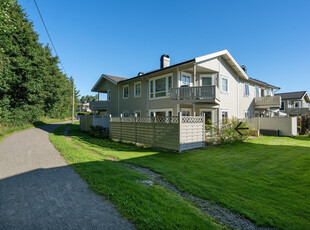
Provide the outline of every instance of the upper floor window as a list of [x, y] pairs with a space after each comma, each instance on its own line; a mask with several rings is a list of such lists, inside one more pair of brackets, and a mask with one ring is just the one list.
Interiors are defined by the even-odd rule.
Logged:
[[141, 82], [136, 82], [134, 85], [134, 96], [136, 97], [140, 97], [141, 95]]
[[173, 84], [172, 80], [172, 76], [170, 73], [170, 75], [158, 77], [159, 78], [155, 78], [152, 80], [150, 80], [150, 88], [149, 86], [150, 92], [150, 98], [156, 98], [168, 96]]
[[224, 77], [222, 77], [221, 80], [222, 83], [221, 88], [222, 92], [228, 92], [228, 78]]
[[129, 98], [129, 85], [125, 85], [124, 87], [123, 85], [123, 98]]
[[111, 91], [109, 89], [107, 92], [107, 100], [110, 101], [111, 99]]
[[211, 86], [213, 84], [213, 80], [212, 75], [203, 74], [203, 76], [201, 73], [200, 78], [200, 85], [203, 86]]
[[299, 104], [300, 104], [299, 101], [295, 101], [294, 104], [294, 108], [299, 108], [300, 107]]
[[244, 94], [245, 96], [249, 96], [250, 95], [249, 86], [250, 85], [246, 84], [244, 86]]
[[182, 73], [181, 81], [181, 85], [186, 85], [190, 86], [191, 84], [191, 75], [189, 74]]
[[271, 94], [271, 92], [268, 88], [266, 91], [265, 89], [266, 95], [266, 96], [270, 96]]
[[255, 87], [255, 96], [257, 97], [261, 96], [259, 94], [259, 88], [257, 87]]

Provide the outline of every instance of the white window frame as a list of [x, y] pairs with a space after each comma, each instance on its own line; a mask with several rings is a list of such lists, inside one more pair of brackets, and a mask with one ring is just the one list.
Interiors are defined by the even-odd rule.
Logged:
[[229, 110], [227, 109], [221, 109], [220, 118], [222, 124], [223, 122], [223, 118], [222, 120], [223, 114], [223, 112], [227, 112], [227, 118], [229, 121]]
[[[135, 82], [134, 85], [134, 96], [135, 98], [140, 97], [141, 97], [142, 86], [141, 81], [137, 81], [139, 82]], [[139, 85], [140, 85], [140, 95], [137, 95], [136, 92], [136, 86]]]
[[122, 113], [122, 117], [125, 117], [125, 113], [129, 114], [128, 115], [127, 117], [130, 117], [129, 111], [123, 111]]
[[[128, 99], [129, 97], [129, 85], [123, 85], [123, 90], [122, 91], [123, 95], [123, 99]], [[128, 96], [126, 97], [124, 97], [124, 92], [126, 87], [128, 87]]]
[[[299, 101], [294, 101], [294, 107], [292, 108], [301, 108], [300, 105]], [[296, 107], [296, 103], [298, 103], [298, 107]]]
[[156, 117], [156, 112], [165, 112], [166, 116], [169, 116], [169, 112], [172, 112], [172, 116], [173, 114], [173, 108], [167, 108], [163, 109], [153, 109], [149, 110], [149, 116], [151, 116], [152, 111]]
[[[211, 112], [211, 124], [214, 124], [215, 120], [215, 110], [213, 109], [201, 108], [203, 109], [199, 109], [199, 112], [200, 116], [204, 116], [203, 112], [204, 113], [207, 112]], [[209, 134], [211, 134], [210, 132]]]
[[134, 112], [135, 116], [137, 113], [140, 113], [140, 118], [141, 116], [141, 110], [135, 110]]
[[183, 85], [182, 83], [182, 79], [183, 75], [189, 77], [190, 79], [190, 83], [189, 87], [192, 87], [193, 85], [193, 83], [192, 74], [184, 72], [181, 72], [179, 82], [179, 87]]
[[287, 104], [288, 108], [292, 108], [292, 104], [291, 101], [287, 101]]
[[[169, 76], [171, 76], [171, 88], [173, 88], [173, 73], [169, 73], [160, 76], [149, 79], [149, 99], [151, 100], [158, 99], [169, 98], [170, 94], [169, 83]], [[166, 95], [164, 96], [156, 97], [156, 86], [155, 81], [163, 78], [165, 78], [166, 90]], [[153, 84], [153, 93], [154, 97], [152, 99], [151, 94], [151, 84]]]
[[[192, 109], [190, 108], [181, 108], [181, 114], [183, 115], [182, 111], [183, 112], [189, 112], [189, 116], [192, 116]], [[185, 115], [184, 114], [184, 116], [185, 116]]]
[[250, 111], [248, 110], [243, 110], [244, 118], [250, 118]]
[[[250, 85], [248, 83], [244, 83], [244, 97], [250, 97]], [[246, 93], [246, 87], [248, 87], [248, 96]]]
[[107, 91], [107, 100], [110, 101], [111, 101], [111, 90], [109, 88]]
[[[222, 93], [229, 93], [229, 78], [225, 76], [221, 76], [221, 82], [220, 89]], [[227, 81], [227, 91], [223, 91], [223, 79], [226, 79]]]
[[[269, 89], [265, 89], [265, 96], [271, 96], [271, 90]], [[267, 92], [268, 92], [268, 93], [267, 94]]]
[[260, 97], [260, 88], [256, 86], [255, 89], [255, 97]]
[[204, 86], [202, 84], [202, 79], [205, 78], [211, 78], [211, 85], [214, 85], [214, 78], [213, 74], [200, 74], [200, 86]]

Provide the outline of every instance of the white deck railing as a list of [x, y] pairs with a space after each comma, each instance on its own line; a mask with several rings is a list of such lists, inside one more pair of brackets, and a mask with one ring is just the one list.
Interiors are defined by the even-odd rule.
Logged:
[[108, 105], [107, 102], [108, 101], [91, 101], [89, 104], [90, 110], [94, 111], [103, 110], [107, 110]]
[[171, 101], [172, 100], [186, 100], [190, 101], [201, 100], [208, 100], [212, 101], [216, 99], [218, 99], [218, 90], [216, 86], [214, 85], [210, 85], [212, 86], [202, 86], [188, 87], [184, 87], [172, 88], [170, 92]]
[[257, 107], [273, 107], [280, 108], [281, 106], [281, 96], [267, 96], [265, 97], [260, 97], [254, 98], [254, 105]]

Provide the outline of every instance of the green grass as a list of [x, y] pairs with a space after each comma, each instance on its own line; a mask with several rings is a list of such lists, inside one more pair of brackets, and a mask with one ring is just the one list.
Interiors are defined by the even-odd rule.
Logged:
[[0, 142], [3, 141], [4, 138], [17, 132], [36, 127], [39, 127], [47, 124], [59, 122], [67, 120], [69, 120], [68, 118], [66, 119], [55, 119], [44, 117], [39, 120], [39, 121], [32, 123], [27, 123], [16, 125], [11, 125], [13, 124], [7, 125], [0, 125]]
[[[105, 159], [99, 154], [95, 154], [91, 151], [76, 146], [74, 142], [70, 142], [63, 136], [64, 130], [66, 126], [62, 126], [50, 134], [50, 139], [54, 145], [66, 160], [82, 178], [88, 182], [92, 190], [112, 201], [118, 208], [122, 215], [133, 223], [139, 229], [220, 229], [221, 227], [217, 225], [210, 219], [198, 210], [190, 203], [175, 193], [158, 185], [150, 186], [146, 186], [136, 181], [139, 179], [147, 179], [145, 176], [126, 167], [119, 163]], [[76, 125], [71, 125], [71, 127], [76, 127]], [[79, 132], [75, 129], [74, 133]]]
[[264, 137], [255, 139], [251, 141], [195, 151], [187, 152], [182, 154], [172, 153], [140, 148], [133, 145], [92, 138], [88, 134], [80, 132], [75, 125], [71, 133], [73, 142], [89, 150], [94, 151], [102, 155], [116, 158], [123, 162], [149, 168], [154, 171], [159, 173], [167, 180], [182, 190], [200, 197], [214, 201], [231, 210], [249, 218], [259, 225], [274, 227], [280, 229], [308, 229], [310, 224], [310, 138], [303, 136], [293, 138], [285, 137]]

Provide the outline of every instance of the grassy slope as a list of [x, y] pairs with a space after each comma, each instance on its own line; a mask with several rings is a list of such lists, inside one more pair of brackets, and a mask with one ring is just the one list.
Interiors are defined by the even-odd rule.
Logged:
[[39, 121], [32, 123], [26, 123], [22, 125], [17, 126], [9, 125], [11, 126], [5, 125], [0, 126], [0, 142], [3, 141], [3, 140], [6, 136], [11, 135], [17, 132], [32, 128], [37, 127], [38, 127], [51, 123], [62, 122], [60, 121], [70, 120], [68, 119], [54, 119], [43, 117]]
[[216, 225], [188, 202], [176, 194], [157, 185], [149, 187], [135, 181], [138, 179], [147, 179], [141, 174], [131, 170], [118, 163], [103, 159], [101, 155], [92, 152], [78, 147], [72, 142], [68, 141], [63, 135], [65, 127], [64, 125], [50, 134], [50, 139], [54, 145], [61, 153], [66, 160], [75, 170], [84, 179], [89, 183], [91, 189], [107, 198], [116, 204], [122, 215], [127, 218], [140, 229], [216, 229], [221, 228]]
[[244, 215], [253, 220], [260, 225], [271, 226], [283, 229], [307, 229], [310, 225], [310, 199], [309, 195], [310, 187], [310, 138], [306, 137], [287, 138], [267, 137], [260, 138], [244, 143], [235, 144], [180, 154], [165, 153], [149, 149], [142, 149], [131, 145], [112, 142], [105, 140], [91, 138], [88, 134], [82, 133], [78, 130], [73, 130], [71, 134], [74, 142], [84, 147], [104, 155], [117, 158], [125, 162], [149, 168], [163, 175], [163, 177], [181, 189], [201, 197], [220, 203], [228, 208]]

